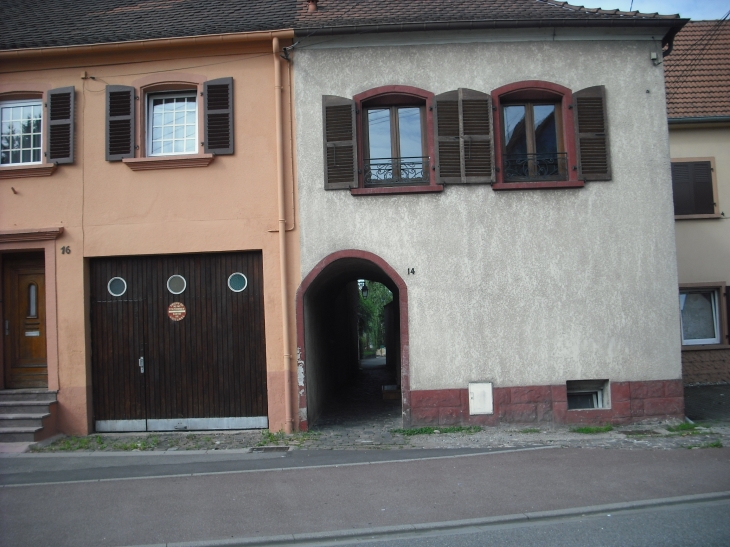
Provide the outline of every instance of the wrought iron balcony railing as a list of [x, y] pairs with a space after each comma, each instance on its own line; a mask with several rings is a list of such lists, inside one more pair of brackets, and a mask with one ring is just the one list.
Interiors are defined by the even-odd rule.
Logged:
[[568, 171], [567, 168], [567, 153], [550, 153], [548, 154], [512, 154], [504, 155], [503, 160], [504, 179], [509, 182], [543, 180], [566, 180]]
[[366, 187], [421, 184], [429, 182], [429, 157], [402, 157], [400, 158], [373, 158], [364, 160], [364, 183]]

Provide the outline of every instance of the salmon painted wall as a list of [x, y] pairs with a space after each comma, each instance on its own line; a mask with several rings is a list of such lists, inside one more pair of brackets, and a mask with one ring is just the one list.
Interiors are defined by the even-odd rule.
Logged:
[[[57, 311], [59, 412], [61, 432], [85, 435], [92, 427], [89, 329], [88, 322], [88, 258], [104, 256], [263, 250], [269, 413], [270, 429], [284, 428], [284, 375], [281, 290], [279, 264], [274, 66], [271, 40], [230, 45], [187, 48], [154, 47], [131, 54], [109, 52], [60, 55], [20, 60], [4, 60], [0, 65], [0, 102], [12, 92], [75, 86], [75, 163], [59, 166], [51, 176], [0, 180], [0, 231], [63, 227], [65, 232], [55, 241]], [[235, 155], [215, 157], [208, 167], [132, 171], [124, 162], [105, 162], [105, 85], [135, 86], [138, 90], [151, 82], [186, 82], [196, 84], [222, 77], [234, 78], [234, 113]], [[287, 279], [292, 302], [300, 275], [298, 229], [296, 221], [291, 138], [292, 117], [289, 65], [282, 61], [282, 103], [288, 258]], [[294, 321], [290, 320], [290, 347], [294, 347]], [[70, 246], [71, 254], [60, 254], [63, 246]], [[144, 156], [144, 145], [139, 142], [138, 156]], [[138, 110], [144, 107], [143, 100], [135, 102]], [[203, 141], [201, 122], [197, 141]], [[47, 272], [47, 283], [52, 283], [52, 272]]]

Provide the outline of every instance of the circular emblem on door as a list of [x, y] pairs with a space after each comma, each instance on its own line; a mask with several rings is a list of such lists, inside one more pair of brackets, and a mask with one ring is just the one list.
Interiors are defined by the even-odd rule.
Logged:
[[179, 321], [183, 319], [186, 315], [186, 308], [184, 304], [180, 302], [174, 302], [169, 305], [168, 310], [168, 316], [171, 320], [175, 321]]

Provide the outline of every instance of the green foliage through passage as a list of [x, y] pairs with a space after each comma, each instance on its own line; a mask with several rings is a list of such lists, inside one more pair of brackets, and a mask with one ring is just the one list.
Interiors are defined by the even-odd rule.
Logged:
[[393, 295], [389, 289], [380, 283], [361, 279], [358, 284], [366, 283], [368, 288], [368, 297], [364, 298], [359, 290], [359, 299], [357, 312], [358, 318], [358, 332], [360, 340], [361, 357], [373, 357], [377, 349], [385, 346], [385, 320], [384, 307], [393, 300]]

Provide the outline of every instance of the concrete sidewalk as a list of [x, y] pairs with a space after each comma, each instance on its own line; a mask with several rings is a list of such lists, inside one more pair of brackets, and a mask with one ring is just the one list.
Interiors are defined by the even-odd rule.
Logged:
[[[0, 488], [0, 544], [16, 546], [35, 545], [73, 546], [140, 545], [329, 532], [476, 519], [681, 496], [730, 491], [730, 449], [682, 450], [614, 450], [558, 448], [462, 455], [443, 450], [444, 459], [408, 459], [400, 461], [358, 461], [364, 452], [338, 451], [339, 463], [312, 466], [303, 460], [299, 466], [268, 469], [247, 468], [206, 474], [150, 478], [98, 480], [84, 482], [6, 486]], [[11, 458], [63, 461], [66, 456], [27, 456]], [[146, 456], [149, 461], [170, 457]]]

